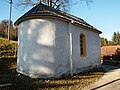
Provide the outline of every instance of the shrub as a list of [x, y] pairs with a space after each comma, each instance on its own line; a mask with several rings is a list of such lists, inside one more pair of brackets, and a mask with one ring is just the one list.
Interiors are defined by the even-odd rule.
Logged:
[[103, 60], [110, 60], [111, 58], [111, 56], [107, 55], [109, 56], [103, 56]]
[[120, 61], [120, 48], [117, 48], [116, 51], [115, 55], [113, 57], [114, 60], [119, 61]]
[[17, 43], [18, 42], [9, 40], [2, 38], [0, 38], [0, 58], [14, 57], [16, 57], [17, 47]]

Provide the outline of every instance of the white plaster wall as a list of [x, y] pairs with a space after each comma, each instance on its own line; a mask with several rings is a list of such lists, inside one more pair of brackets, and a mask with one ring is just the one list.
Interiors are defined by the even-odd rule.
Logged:
[[[46, 18], [42, 19], [33, 19], [25, 21], [19, 24], [18, 29], [18, 44], [19, 42], [18, 49], [18, 54], [17, 67], [17, 71], [26, 75], [40, 78], [53, 77], [57, 77], [65, 73], [71, 72], [70, 71], [70, 63], [68, 50], [69, 48], [69, 44], [68, 46], [69, 41], [68, 37], [69, 23], [59, 20], [55, 19]], [[73, 46], [72, 50], [73, 70], [74, 73], [78, 71], [76, 70], [82, 70], [87, 67], [92, 67], [98, 65], [100, 65], [100, 49], [99, 38], [99, 34], [79, 27], [71, 24], [70, 29], [72, 32], [72, 40]], [[80, 54], [80, 46], [79, 37], [80, 33], [84, 33], [86, 37], [86, 48], [87, 56], [85, 57], [81, 57]]]
[[47, 19], [33, 19], [22, 22], [18, 27], [18, 43], [19, 41], [18, 50], [18, 54], [17, 67], [17, 71], [26, 75], [32, 76], [35, 77], [56, 77], [65, 73], [69, 70], [68, 51], [68, 43], [67, 38], [68, 38], [67, 34], [68, 30], [68, 24], [62, 21], [53, 19], [49, 19], [45, 18]]
[[[95, 32], [88, 30], [83, 29], [85, 28], [81, 28], [77, 26], [72, 25], [71, 27], [72, 33], [73, 42], [72, 40], [73, 44], [73, 59], [72, 57], [73, 61], [73, 72], [78, 72], [75, 70], [84, 70], [84, 69], [89, 67], [91, 68], [95, 66], [100, 65], [100, 45], [99, 41], [100, 43], [99, 38], [100, 40], [99, 35], [99, 34]], [[86, 39], [86, 56], [80, 56], [80, 37], [79, 39], [80, 33], [83, 33], [85, 35]]]

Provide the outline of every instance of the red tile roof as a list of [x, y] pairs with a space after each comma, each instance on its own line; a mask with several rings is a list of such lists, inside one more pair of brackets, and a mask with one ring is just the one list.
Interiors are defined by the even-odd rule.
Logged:
[[111, 57], [114, 53], [115, 54], [117, 48], [120, 48], [120, 45], [117, 45], [113, 46], [105, 46], [101, 47], [101, 55], [104, 56], [110, 55]]

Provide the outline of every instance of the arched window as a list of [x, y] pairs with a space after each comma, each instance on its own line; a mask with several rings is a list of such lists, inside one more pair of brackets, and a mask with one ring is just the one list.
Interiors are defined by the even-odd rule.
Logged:
[[86, 56], [86, 39], [84, 34], [82, 32], [80, 35], [80, 56]]

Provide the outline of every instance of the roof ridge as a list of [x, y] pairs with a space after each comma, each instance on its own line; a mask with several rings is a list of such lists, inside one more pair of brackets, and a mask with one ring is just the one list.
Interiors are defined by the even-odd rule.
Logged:
[[94, 30], [100, 33], [102, 32], [96, 29], [96, 28], [89, 24], [87, 22], [80, 18], [65, 12], [60, 10], [57, 10], [52, 7], [46, 6], [48, 5], [42, 4], [41, 2], [27, 12], [22, 16], [15, 22], [15, 25], [17, 25], [24, 20], [32, 18], [36, 18], [42, 16], [48, 16], [59, 17], [65, 19], [69, 21], [73, 20], [77, 23], [83, 26]]

